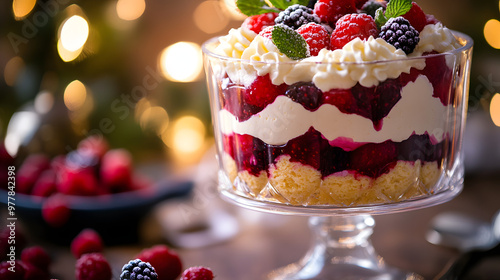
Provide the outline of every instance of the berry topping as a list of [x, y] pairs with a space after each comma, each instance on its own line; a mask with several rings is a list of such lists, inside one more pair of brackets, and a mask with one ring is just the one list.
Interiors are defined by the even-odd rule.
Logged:
[[76, 280], [110, 280], [112, 277], [112, 273], [111, 268], [108, 262], [102, 254], [98, 253], [83, 254], [76, 262], [75, 275]]
[[413, 27], [419, 32], [421, 32], [427, 24], [427, 17], [420, 7], [414, 2], [412, 2], [412, 8], [405, 14], [401, 16], [408, 20]]
[[286, 89], [286, 85], [284, 84], [277, 86], [273, 84], [270, 79], [269, 74], [263, 76], [257, 76], [257, 77], [244, 93], [244, 101], [249, 104], [257, 107], [264, 108], [275, 100], [278, 95], [283, 95]]
[[284, 11], [280, 12], [278, 16], [275, 20], [275, 24], [283, 24], [297, 30], [301, 26], [310, 22], [320, 23], [319, 17], [314, 14], [313, 9], [297, 4], [295, 4], [290, 6], [286, 9]]
[[157, 245], [150, 248], [145, 249], [138, 254], [136, 258], [141, 260], [145, 262], [149, 262], [155, 269], [159, 280], [175, 280], [181, 274], [182, 270], [182, 265], [181, 261], [179, 257], [174, 251], [170, 250], [167, 246], [163, 245]]
[[327, 30], [323, 26], [316, 23], [309, 23], [302, 26], [296, 31], [303, 36], [306, 41], [309, 47], [309, 52], [311, 56], [316, 56], [322, 48], [327, 48], [329, 44], [329, 34]]
[[266, 13], [264, 14], [251, 16], [245, 19], [242, 25], [253, 31], [258, 34], [262, 31], [265, 27], [274, 25], [275, 23], [275, 19], [278, 15], [278, 13]]
[[94, 230], [89, 228], [83, 230], [72, 240], [71, 245], [71, 251], [73, 255], [77, 258], [81, 257], [83, 254], [90, 253], [97, 253], [102, 251], [103, 247], [103, 243], [101, 238], [99, 234]]
[[335, 30], [332, 32], [330, 46], [331, 50], [340, 49], [345, 45], [355, 38], [359, 38], [366, 41], [370, 36], [377, 37], [378, 33], [378, 30], [374, 20], [370, 15], [364, 14], [349, 14], [344, 16], [337, 21]]
[[261, 36], [272, 40], [272, 32], [274, 28], [274, 26], [269, 26], [265, 27], [261, 32], [259, 32], [260, 37]]
[[312, 111], [316, 110], [320, 106], [322, 99], [322, 91], [316, 87], [313, 83], [307, 82], [299, 82], [294, 84], [289, 87], [285, 94], [291, 99], [296, 102], [302, 104], [304, 108]]
[[180, 280], [210, 280], [214, 279], [214, 277], [213, 273], [210, 268], [202, 267], [190, 267], [184, 271]]
[[54, 194], [47, 198], [42, 205], [42, 216], [45, 221], [50, 225], [54, 227], [60, 227], [64, 225], [67, 221], [71, 215], [71, 211], [67, 204], [65, 196], [61, 194]]
[[140, 259], [136, 259], [130, 261], [123, 266], [121, 275], [120, 276], [120, 280], [134, 280], [138, 279], [149, 280], [158, 280], [158, 276], [154, 268], [150, 263], [141, 261]]
[[407, 54], [412, 53], [419, 41], [419, 32], [412, 27], [409, 21], [402, 17], [398, 17], [394, 18], [390, 18], [385, 25], [381, 27], [380, 37], [396, 48], [401, 49]]
[[372, 16], [374, 19], [375, 17], [376, 11], [380, 8], [386, 8], [387, 4], [388, 3], [384, 0], [370, 0], [366, 2], [365, 2], [363, 6], [360, 8], [361, 12], [365, 13]]
[[319, 17], [321, 21], [329, 24], [333, 27], [339, 18], [340, 19], [344, 15], [352, 13], [356, 13], [356, 6], [354, 0], [318, 0], [314, 7], [314, 13]]
[[30, 264], [42, 270], [47, 271], [48, 268], [51, 262], [51, 259], [49, 255], [42, 247], [38, 246], [34, 246], [26, 248], [21, 252], [21, 260], [26, 264]]

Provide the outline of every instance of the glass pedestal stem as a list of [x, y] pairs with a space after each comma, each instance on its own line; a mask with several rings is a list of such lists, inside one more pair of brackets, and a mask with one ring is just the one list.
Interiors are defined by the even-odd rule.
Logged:
[[370, 239], [375, 223], [374, 219], [369, 215], [357, 215], [355, 216], [315, 216], [308, 218], [313, 237], [313, 244], [311, 248], [301, 261], [287, 266], [272, 272], [267, 279], [276, 280], [296, 280], [311, 279], [322, 280], [341, 279], [345, 280], [352, 279], [421, 279], [416, 274], [405, 273], [386, 266], [382, 258], [375, 252]]

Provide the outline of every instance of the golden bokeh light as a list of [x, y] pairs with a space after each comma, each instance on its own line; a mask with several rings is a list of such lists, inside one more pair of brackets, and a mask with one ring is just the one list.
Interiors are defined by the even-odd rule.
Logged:
[[13, 0], [12, 5], [12, 9], [16, 20], [21, 20], [25, 18], [33, 9], [36, 3], [36, 0]]
[[146, 131], [146, 130], [150, 130], [155, 131], [160, 136], [167, 128], [169, 124], [169, 118], [168, 114], [165, 109], [159, 106], [150, 106], [145, 109], [140, 116], [139, 122], [142, 129]]
[[4, 70], [4, 79], [7, 85], [12, 86], [14, 86], [16, 82], [20, 72], [21, 72], [25, 65], [25, 64], [22, 58], [18, 56], [16, 56], [12, 58], [6, 63]]
[[58, 39], [57, 46], [58, 53], [61, 59], [65, 62], [69, 62], [74, 60], [82, 53], [83, 49], [83, 47], [79, 49], [74, 51], [70, 51], [64, 48], [60, 39], [59, 41]]
[[160, 68], [164, 76], [169, 80], [177, 82], [192, 82], [199, 78], [203, 67], [202, 55], [200, 46], [194, 43], [188, 42], [178, 42], [166, 48], [161, 52], [159, 60]]
[[82, 48], [85, 44], [89, 36], [89, 25], [86, 19], [78, 15], [73, 15], [63, 22], [60, 30], [59, 39], [61, 43], [61, 47], [70, 52], [74, 52]]
[[195, 10], [193, 14], [193, 19], [197, 27], [201, 30], [206, 33], [211, 34], [221, 31], [228, 25], [230, 19], [225, 11], [224, 6], [221, 5], [221, 2], [214, 0], [208, 0], [200, 3]]
[[144, 12], [146, 7], [146, 4], [144, 0], [118, 0], [116, 3], [116, 12], [119, 18], [125, 20], [129, 21], [138, 19]]
[[188, 154], [196, 152], [200, 150], [204, 147], [204, 142], [206, 131], [205, 127], [201, 120], [193, 116], [183, 116], [176, 120], [172, 125], [171, 129], [167, 130], [162, 136], [163, 142], [169, 147], [175, 151], [182, 154]]
[[236, 5], [236, 1], [234, 0], [219, 0], [223, 3], [221, 3], [225, 8], [229, 15], [233, 20], [244, 20], [247, 16], [240, 12]]
[[152, 106], [151, 105], [151, 104], [147, 98], [143, 97], [136, 103], [134, 110], [134, 117], [137, 122], [140, 122], [141, 117], [144, 111]]
[[65, 107], [66, 106], [70, 111], [76, 111], [82, 108], [82, 107], [85, 103], [87, 96], [87, 90], [84, 84], [78, 80], [75, 80], [68, 84], [64, 92], [64, 97], [63, 95]]
[[492, 119], [492, 120], [496, 126], [500, 127], [500, 93], [496, 93], [493, 97], [490, 104], [490, 115]]
[[484, 36], [486, 40], [490, 46], [496, 49], [500, 49], [500, 21], [499, 21], [495, 19], [491, 19], [485, 24], [484, 29]]

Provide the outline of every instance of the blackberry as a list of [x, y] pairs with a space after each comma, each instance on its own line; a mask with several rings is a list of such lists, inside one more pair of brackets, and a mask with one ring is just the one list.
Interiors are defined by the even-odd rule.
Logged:
[[375, 17], [375, 13], [377, 9], [381, 8], [381, 7], [385, 9], [387, 5], [387, 3], [386, 1], [376, 0], [369, 0], [362, 6], [361, 11], [362, 12], [372, 16], [374, 19]]
[[302, 104], [304, 108], [311, 111], [315, 111], [321, 105], [322, 95], [322, 91], [316, 87], [313, 83], [305, 82], [297, 82], [289, 87], [286, 92], [285, 95], [297, 103]]
[[320, 18], [314, 14], [313, 9], [297, 4], [289, 6], [286, 10], [280, 12], [278, 16], [275, 20], [275, 24], [283, 24], [288, 26], [295, 30], [301, 26], [310, 22], [320, 23]]
[[386, 24], [382, 27], [380, 32], [379, 37], [383, 39], [398, 49], [402, 49], [406, 54], [412, 53], [419, 41], [419, 33], [416, 29], [412, 27], [409, 21], [402, 17], [396, 17], [388, 20]]
[[317, 0], [309, 0], [309, 3], [308, 1], [307, 7], [312, 8], [310, 9], [314, 9], [314, 5], [316, 4]]
[[158, 276], [154, 268], [148, 262], [144, 262], [139, 259], [135, 259], [130, 261], [123, 266], [121, 275], [120, 276], [120, 280], [158, 280]]

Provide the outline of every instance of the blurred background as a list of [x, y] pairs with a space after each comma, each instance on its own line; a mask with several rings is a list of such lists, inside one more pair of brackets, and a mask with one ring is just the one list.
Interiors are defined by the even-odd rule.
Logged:
[[[136, 162], [155, 160], [182, 167], [196, 164], [212, 144], [210, 115], [202, 65], [200, 46], [204, 41], [214, 36], [225, 34], [230, 27], [239, 27], [244, 17], [235, 10], [234, 0], [178, 1], [138, 0], [84, 1], [60, 0], [14, 0], [1, 2], [0, 11], [0, 137], [5, 143], [7, 151], [21, 158], [31, 153], [43, 151], [51, 155], [63, 154], [73, 150], [81, 139], [94, 134], [105, 136], [112, 147], [122, 147], [131, 151]], [[443, 1], [420, 0], [419, 4], [426, 13], [433, 14], [447, 26], [470, 35], [475, 41], [470, 92], [470, 113], [479, 116], [470, 123], [475, 126], [473, 135], [466, 140], [473, 151], [468, 164], [469, 170], [478, 170], [488, 160], [487, 168], [500, 168], [499, 153], [494, 138], [485, 135], [499, 135], [500, 115], [500, 1], [447, 0]], [[22, 128], [8, 134], [7, 130], [14, 114], [19, 111], [29, 111], [33, 113], [16, 119], [13, 126]]]

